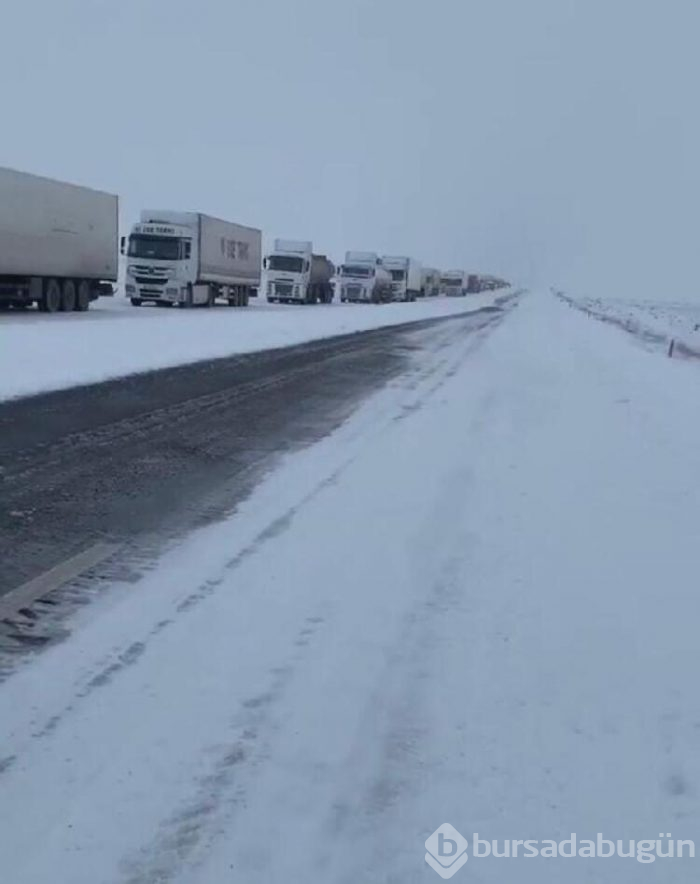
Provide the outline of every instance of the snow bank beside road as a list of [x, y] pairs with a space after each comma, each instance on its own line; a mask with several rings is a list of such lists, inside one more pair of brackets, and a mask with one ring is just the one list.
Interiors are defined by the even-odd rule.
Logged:
[[420, 320], [474, 311], [494, 302], [498, 294], [491, 293], [457, 299], [438, 298], [414, 303], [401, 303], [377, 306], [361, 305], [273, 306], [262, 302], [242, 311], [223, 307], [212, 310], [164, 310], [151, 307], [133, 308], [119, 300], [99, 302], [91, 312], [77, 315], [7, 314], [0, 317], [0, 400], [90, 383], [141, 372], [202, 360], [292, 345], [316, 339]]
[[700, 354], [700, 303], [666, 303], [646, 301], [637, 302], [617, 299], [606, 300], [598, 298], [572, 298], [575, 305], [602, 320], [619, 326], [648, 344], [667, 347], [671, 340], [683, 346], [694, 354]]

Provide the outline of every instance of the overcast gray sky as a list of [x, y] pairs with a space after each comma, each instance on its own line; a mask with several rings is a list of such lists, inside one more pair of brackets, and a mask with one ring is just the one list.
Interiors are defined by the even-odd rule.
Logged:
[[700, 196], [700, 122], [698, 111], [700, 4], [691, 0], [291, 0], [23, 0], [1, 8], [0, 82], [2, 115], [1, 164], [110, 190], [121, 194], [123, 217], [129, 224], [142, 206], [199, 210], [262, 227], [267, 235], [311, 239], [336, 258], [349, 248], [411, 254], [432, 265], [502, 272], [516, 279], [559, 284], [583, 293], [671, 298], [693, 296]]

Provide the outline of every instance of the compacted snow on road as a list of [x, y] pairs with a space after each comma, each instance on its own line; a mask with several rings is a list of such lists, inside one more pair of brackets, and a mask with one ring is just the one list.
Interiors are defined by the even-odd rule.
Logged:
[[416, 302], [379, 305], [344, 304], [318, 305], [271, 305], [257, 298], [246, 310], [218, 306], [214, 309], [166, 310], [146, 305], [136, 309], [120, 297], [100, 299], [88, 313], [48, 315], [33, 311], [0, 314], [0, 400], [109, 379], [190, 362], [292, 345], [337, 335], [473, 311], [492, 303], [500, 294], [491, 292], [462, 298], [431, 298]]
[[[106, 601], [84, 610], [70, 637], [12, 675], [0, 688], [0, 851], [3, 879], [14, 884], [151, 884], [428, 882], [440, 880], [425, 861], [425, 839], [444, 822], [481, 839], [616, 839], [697, 838], [700, 777], [699, 612], [697, 586], [700, 450], [696, 368], [633, 348], [626, 336], [543, 294], [534, 293], [491, 328], [467, 335], [453, 322], [416, 333], [413, 368], [365, 403], [337, 432], [286, 461], [230, 519], [191, 536], [134, 585], [112, 588]], [[492, 882], [688, 882], [698, 880], [694, 859], [661, 859], [643, 866], [633, 858], [470, 858], [453, 880]]]

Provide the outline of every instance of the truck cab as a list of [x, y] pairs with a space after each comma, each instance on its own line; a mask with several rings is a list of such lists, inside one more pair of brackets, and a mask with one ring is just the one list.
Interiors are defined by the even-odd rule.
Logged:
[[206, 303], [207, 293], [193, 290], [197, 272], [197, 241], [196, 232], [190, 225], [171, 223], [151, 219], [147, 213], [143, 213], [141, 222], [133, 226], [126, 244], [122, 241], [122, 250], [127, 255], [125, 292], [133, 305], [138, 306], [146, 300], [161, 304], [175, 304], [186, 300], [191, 292], [192, 304]]
[[420, 263], [412, 258], [404, 256], [383, 256], [382, 263], [391, 276], [392, 296], [393, 301], [415, 301], [417, 297], [422, 296], [422, 280]]
[[433, 297], [439, 295], [440, 291], [440, 274], [438, 270], [434, 268], [422, 268], [422, 295], [428, 297]]
[[459, 270], [450, 270], [443, 273], [440, 279], [440, 287], [444, 295], [449, 296], [461, 296], [465, 295], [466, 291], [465, 275], [463, 271]]
[[329, 303], [333, 296], [332, 280], [335, 270], [333, 264], [323, 255], [314, 255], [312, 242], [275, 239], [273, 251], [266, 256], [264, 263], [266, 274], [266, 290], [268, 302], [295, 303]]
[[359, 303], [380, 303], [392, 301], [391, 276], [382, 265], [382, 260], [376, 253], [367, 252], [347, 251], [344, 263], [337, 269], [336, 286], [340, 302]]

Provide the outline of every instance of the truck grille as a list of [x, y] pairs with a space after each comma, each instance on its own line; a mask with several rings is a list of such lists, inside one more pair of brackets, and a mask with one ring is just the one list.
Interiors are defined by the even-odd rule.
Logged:
[[167, 277], [141, 276], [135, 276], [135, 280], [139, 285], [154, 286], [164, 286], [167, 281]]
[[276, 296], [285, 297], [290, 297], [293, 291], [293, 287], [291, 283], [281, 283], [277, 282], [275, 285], [275, 292]]
[[346, 296], [351, 297], [360, 297], [362, 293], [362, 286], [355, 284], [348, 284], [345, 289]]

